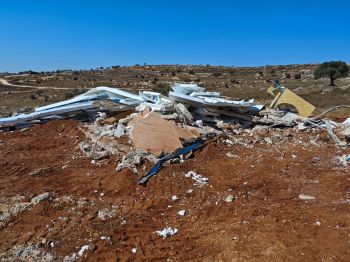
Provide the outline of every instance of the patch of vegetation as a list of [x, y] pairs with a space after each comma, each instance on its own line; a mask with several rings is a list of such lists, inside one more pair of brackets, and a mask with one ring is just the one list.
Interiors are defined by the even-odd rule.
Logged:
[[212, 74], [215, 78], [216, 76], [216, 78], [221, 76], [223, 74], [220, 72], [216, 72]]
[[42, 89], [39, 89], [36, 91], [36, 95], [41, 96], [45, 93], [44, 92]]
[[20, 74], [31, 74], [29, 75], [39, 74], [39, 72], [37, 72], [30, 70], [26, 70], [28, 71], [24, 71], [17, 73]]
[[69, 99], [73, 97], [83, 93], [84, 91], [85, 90], [75, 89], [71, 92], [66, 92], [64, 96], [65, 96], [65, 99]]
[[298, 74], [295, 74], [294, 78], [297, 79], [301, 79], [302, 75], [301, 77], [301, 73], [296, 73]]
[[169, 84], [165, 83], [159, 83], [154, 87], [151, 89], [155, 92], [156, 92], [160, 93], [164, 95], [168, 95], [169, 91], [171, 91], [171, 88]]
[[318, 66], [314, 72], [314, 76], [316, 80], [317, 79], [324, 77], [328, 77], [331, 81], [330, 86], [335, 86], [335, 80], [338, 78], [343, 78], [348, 76], [349, 69], [346, 63], [341, 61], [331, 61], [329, 62], [325, 62]]

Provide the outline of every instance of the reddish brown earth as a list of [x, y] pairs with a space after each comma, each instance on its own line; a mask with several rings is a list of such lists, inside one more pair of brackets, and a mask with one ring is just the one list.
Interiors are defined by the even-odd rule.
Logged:
[[[84, 137], [75, 121], [55, 121], [20, 132], [0, 133], [0, 199], [7, 199], [17, 195], [24, 196], [23, 203], [44, 192], [50, 192], [52, 197], [27, 210], [23, 211], [12, 217], [0, 227], [0, 253], [7, 255], [16, 246], [40, 243], [40, 249], [54, 255], [57, 260], [78, 252], [84, 244], [90, 246], [79, 259], [86, 261], [204, 261], [350, 261], [350, 182], [349, 167], [337, 163], [335, 157], [350, 153], [349, 149], [338, 149], [328, 139], [326, 133], [301, 132], [291, 129], [268, 131], [264, 134], [260, 133], [235, 135], [244, 142], [230, 147], [220, 140], [209, 144], [191, 159], [181, 164], [166, 165], [145, 187], [136, 184], [137, 180], [147, 170], [142, 170], [138, 176], [125, 169], [119, 173], [115, 171], [117, 157], [92, 164], [79, 150], [77, 145]], [[193, 169], [208, 179], [208, 184], [201, 187], [194, 185], [194, 181], [184, 175]], [[175, 227], [180, 231], [171, 237], [163, 239], [153, 232], [168, 226]], [[103, 220], [97, 214], [103, 209], [115, 211], [112, 216]], [[299, 199], [299, 194], [312, 195], [317, 199], [308, 201]], [[266, 143], [262, 137], [270, 137], [274, 141], [272, 145]], [[224, 200], [231, 194], [235, 199], [229, 203]], [[186, 216], [180, 217], [177, 213], [181, 210], [186, 210]], [[227, 158], [226, 152], [230, 152], [237, 157]], [[314, 144], [309, 141], [317, 136], [320, 138]], [[177, 201], [170, 200], [173, 195], [179, 196]], [[110, 237], [110, 240], [102, 240], [101, 236]], [[137, 248], [136, 254], [131, 253], [133, 248]], [[188, 189], [193, 189], [193, 193], [187, 193]]]

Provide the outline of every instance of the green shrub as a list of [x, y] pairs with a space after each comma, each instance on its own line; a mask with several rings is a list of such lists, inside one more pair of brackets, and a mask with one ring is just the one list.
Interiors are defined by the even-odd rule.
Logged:
[[348, 76], [349, 69], [346, 63], [341, 61], [331, 61], [329, 62], [325, 62], [318, 66], [318, 68], [314, 71], [314, 75], [315, 79], [318, 79], [323, 77], [327, 77], [331, 80], [330, 86], [335, 86], [335, 85], [334, 81], [338, 78], [343, 78]]
[[169, 92], [171, 89], [170, 85], [166, 83], [157, 83], [157, 85], [151, 89], [155, 92], [157, 92], [167, 96]]

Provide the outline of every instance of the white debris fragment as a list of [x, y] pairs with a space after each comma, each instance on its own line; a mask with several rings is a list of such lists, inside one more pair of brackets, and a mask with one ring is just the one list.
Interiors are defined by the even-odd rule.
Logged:
[[107, 240], [107, 241], [111, 240], [111, 238], [106, 236], [101, 236], [100, 239], [103, 240]]
[[98, 217], [103, 220], [106, 220], [113, 217], [114, 214], [114, 210], [104, 209], [99, 211], [98, 212]]
[[137, 252], [137, 248], [132, 248], [131, 252], [134, 254], [138, 253]]
[[314, 223], [318, 226], [322, 225], [321, 224], [321, 222], [317, 221]]
[[236, 157], [236, 155], [231, 153], [232, 152], [227, 152], [226, 155], [228, 158], [232, 158]]
[[338, 165], [342, 165], [346, 167], [349, 163], [350, 165], [350, 154], [348, 155], [343, 155], [340, 157], [341, 156], [336, 157], [336, 162]]
[[48, 200], [51, 196], [49, 192], [45, 192], [47, 193], [43, 193], [31, 199], [31, 203], [34, 205], [36, 205], [43, 201]]
[[302, 200], [315, 200], [316, 198], [314, 196], [301, 194], [300, 193], [299, 198]]
[[273, 143], [271, 139], [272, 138], [266, 137], [264, 139], [267, 144], [272, 144]]
[[224, 142], [229, 145], [234, 145], [234, 142], [228, 139], [227, 138]]
[[186, 212], [185, 210], [180, 210], [178, 213], [179, 216], [184, 216]]
[[230, 195], [227, 196], [225, 200], [225, 202], [229, 203], [233, 202], [234, 198], [234, 196], [230, 194]]
[[173, 235], [177, 233], [178, 233], [178, 229], [176, 228], [167, 227], [167, 228], [162, 229], [164, 230], [159, 230], [154, 233], [156, 233], [164, 239]]
[[79, 256], [82, 256], [84, 252], [90, 248], [90, 246], [89, 245], [85, 245], [83, 246], [82, 246], [78, 253]]
[[172, 201], [177, 201], [179, 198], [175, 195], [174, 194], [171, 198]]
[[186, 192], [186, 193], [191, 194], [193, 191], [193, 189], [188, 189]]
[[189, 171], [186, 175], [185, 173], [185, 177], [190, 178], [191, 178], [196, 181], [195, 185], [202, 186], [206, 184], [207, 184], [208, 180], [208, 178], [206, 178], [198, 174], [194, 171]]
[[196, 126], [201, 127], [203, 126], [203, 120], [196, 120], [195, 123]]

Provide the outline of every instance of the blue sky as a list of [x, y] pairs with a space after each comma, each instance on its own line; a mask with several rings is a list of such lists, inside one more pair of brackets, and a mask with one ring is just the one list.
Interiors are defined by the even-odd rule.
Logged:
[[1, 1], [0, 12], [0, 71], [16, 72], [24, 70], [89, 69], [101, 66], [146, 64], [201, 64], [247, 66], [304, 63], [316, 63], [328, 60], [342, 60], [350, 63], [350, 1], [335, 0], [331, 1], [298, 0], [288, 1], [208, 1], [204, 0], [198, 1], [103, 1], [64, 1], [24, 1]]

